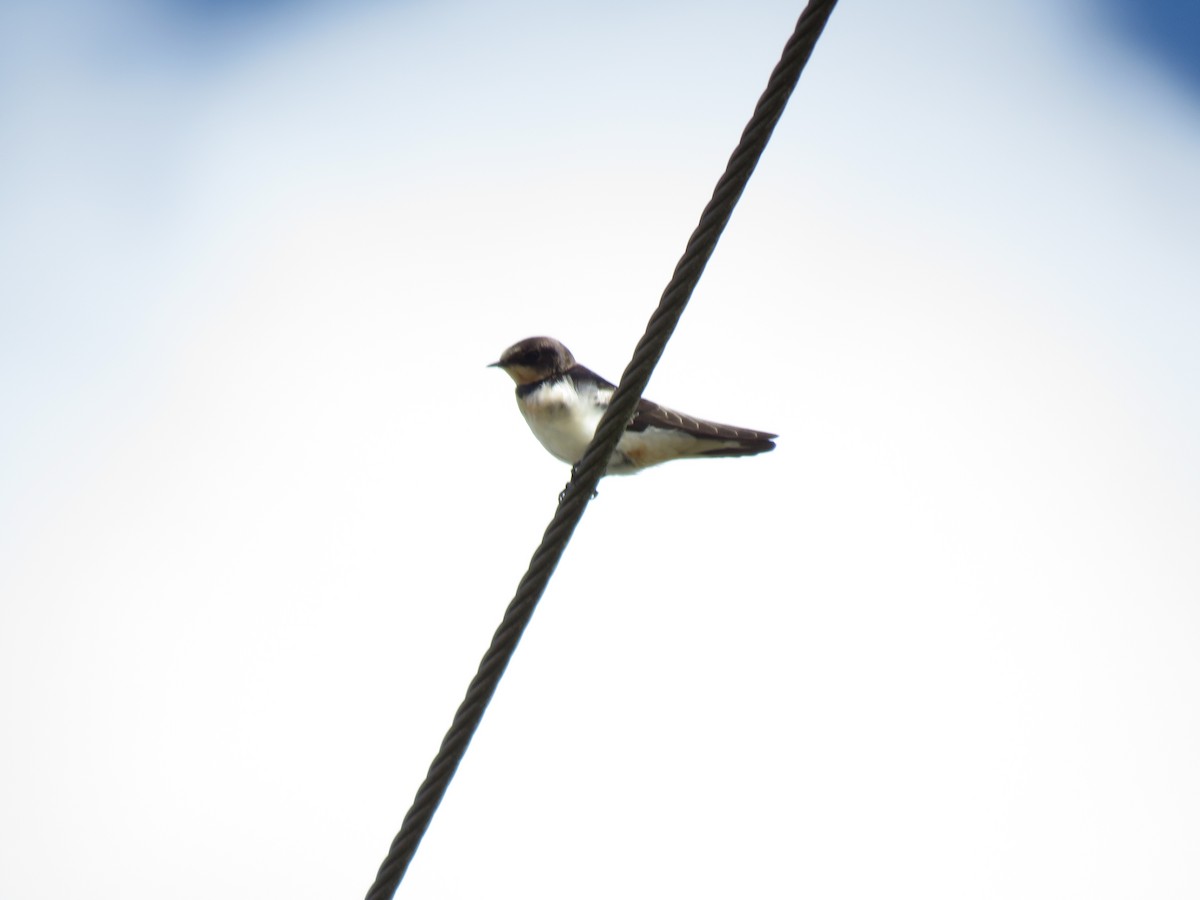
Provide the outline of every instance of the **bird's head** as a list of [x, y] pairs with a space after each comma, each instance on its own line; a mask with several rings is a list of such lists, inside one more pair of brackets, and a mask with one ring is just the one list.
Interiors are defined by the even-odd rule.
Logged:
[[532, 337], [521, 341], [505, 350], [498, 361], [489, 365], [503, 369], [514, 381], [517, 385], [530, 384], [563, 373], [576, 364], [572, 353], [560, 342], [550, 337]]

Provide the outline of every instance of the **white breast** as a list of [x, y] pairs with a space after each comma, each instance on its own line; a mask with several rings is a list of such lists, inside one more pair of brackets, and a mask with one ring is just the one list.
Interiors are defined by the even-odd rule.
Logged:
[[573, 464], [579, 461], [591, 440], [611, 396], [611, 390], [586, 387], [581, 395], [571, 378], [563, 378], [542, 385], [524, 397], [518, 396], [518, 405], [532, 432], [546, 450], [562, 461]]

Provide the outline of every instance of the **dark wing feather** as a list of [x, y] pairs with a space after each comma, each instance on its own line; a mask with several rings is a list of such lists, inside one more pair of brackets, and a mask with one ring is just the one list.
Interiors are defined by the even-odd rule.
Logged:
[[[753, 455], [774, 449], [775, 434], [702, 420], [678, 412], [645, 399], [640, 399], [634, 418], [626, 429], [632, 432], [642, 432], [650, 428], [674, 429], [701, 438], [738, 441], [742, 446], [717, 448], [704, 452], [699, 455], [726, 456]], [[577, 364], [566, 373], [578, 379], [595, 381], [601, 388], [615, 390], [616, 386], [585, 367]]]
[[643, 399], [639, 402], [637, 413], [628, 428], [629, 431], [643, 431], [652, 427], [675, 429], [702, 438], [736, 440], [755, 447], [754, 452], [761, 452], [772, 447], [771, 441], [778, 435], [703, 420], [680, 413], [647, 400]]

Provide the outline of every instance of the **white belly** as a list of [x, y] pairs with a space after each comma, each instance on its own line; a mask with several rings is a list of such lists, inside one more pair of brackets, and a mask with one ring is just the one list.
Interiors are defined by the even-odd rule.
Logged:
[[[582, 458], [611, 399], [612, 390], [585, 384], [582, 394], [571, 379], [565, 378], [556, 382], [544, 384], [525, 397], [518, 396], [518, 405], [530, 428], [543, 447], [559, 460], [574, 465]], [[684, 431], [653, 427], [637, 432], [625, 432], [605, 469], [608, 474], [630, 474], [672, 459], [685, 458], [718, 449], [737, 446], [738, 441], [697, 437]]]
[[518, 405], [532, 432], [547, 451], [557, 458], [572, 465], [579, 461], [591, 440], [605, 408], [611, 391], [594, 391], [588, 396], [580, 396], [570, 378], [543, 385], [525, 397], [518, 397]]
[[[518, 405], [532, 432], [545, 449], [561, 461], [574, 465], [582, 458], [611, 399], [612, 390], [587, 385], [581, 394], [574, 382], [566, 378], [557, 382], [545, 384], [525, 397], [518, 396]], [[650, 428], [640, 432], [625, 432], [606, 469], [608, 475], [630, 474], [672, 459], [682, 458], [716, 448], [736, 445], [732, 441], [701, 439], [687, 433], [670, 429]]]

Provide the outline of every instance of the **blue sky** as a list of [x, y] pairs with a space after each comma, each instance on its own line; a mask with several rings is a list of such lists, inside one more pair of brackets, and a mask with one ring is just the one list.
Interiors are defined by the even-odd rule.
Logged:
[[[331, 896], [365, 891], [550, 514], [568, 472], [534, 443], [490, 360], [521, 336], [552, 333], [608, 378], [618, 377], [799, 12], [786, 3], [674, 5], [145, 2], [0, 4], [0, 712], [12, 737], [0, 751], [0, 895], [31, 896], [52, 877], [61, 894]], [[408, 877], [409, 896], [469, 898], [497, 888], [536, 897], [666, 893], [1044, 897], [1188, 896], [1197, 892], [1200, 536], [1200, 317], [1194, 249], [1200, 240], [1200, 126], [1193, 8], [1181, 3], [841, 4], [647, 392], [659, 403], [783, 435], [770, 456], [670, 467], [602, 484]]]

